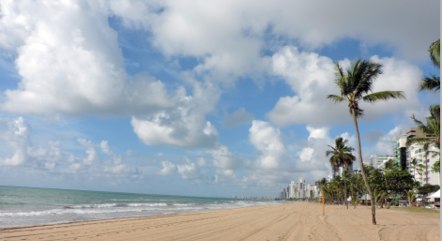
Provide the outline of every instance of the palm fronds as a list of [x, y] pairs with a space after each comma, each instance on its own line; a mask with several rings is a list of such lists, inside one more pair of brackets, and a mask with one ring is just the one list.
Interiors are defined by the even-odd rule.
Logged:
[[365, 101], [370, 102], [372, 103], [380, 100], [397, 99], [401, 99], [405, 98], [402, 91], [379, 91], [381, 92], [372, 93], [367, 95], [362, 98]]

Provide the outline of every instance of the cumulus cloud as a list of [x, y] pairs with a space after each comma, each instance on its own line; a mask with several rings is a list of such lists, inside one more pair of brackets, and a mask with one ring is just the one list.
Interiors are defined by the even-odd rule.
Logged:
[[17, 89], [10, 89], [5, 92], [5, 102], [1, 105], [4, 109], [15, 112], [40, 113], [126, 113], [130, 110], [137, 111], [148, 109], [163, 108], [168, 106], [168, 96], [164, 86], [160, 81], [150, 78], [130, 80], [125, 73], [122, 54], [118, 44], [116, 32], [109, 25], [107, 12], [103, 10], [101, 5], [95, 2], [70, 1], [60, 2], [24, 2], [6, 1], [1, 4], [2, 14], [0, 21], [0, 27], [2, 34], [0, 38], [0, 46], [12, 50], [17, 49], [16, 69], [21, 79]]
[[97, 162], [97, 155], [96, 151], [95, 146], [90, 140], [84, 139], [79, 139], [78, 141], [80, 145], [84, 147], [85, 149], [85, 156], [82, 160], [82, 163], [86, 165], [92, 165], [96, 160]]
[[187, 95], [183, 91], [178, 99], [176, 99], [177, 107], [169, 110], [161, 111], [155, 113], [144, 117], [133, 117], [131, 123], [135, 133], [146, 145], [160, 145], [165, 144], [180, 147], [213, 147], [216, 143], [218, 134], [216, 129], [211, 122], [206, 121], [206, 116], [214, 107], [218, 100], [218, 90], [212, 84], [201, 84], [195, 82], [193, 85], [193, 96]]
[[308, 140], [320, 139], [324, 139], [328, 138], [328, 134], [329, 128], [325, 127], [315, 128], [311, 126], [307, 125], [307, 127], [306, 128], [309, 133]]
[[25, 121], [23, 117], [18, 117], [17, 119], [7, 122], [7, 128], [3, 134], [2, 138], [5, 143], [4, 147], [10, 147], [7, 149], [10, 149], [9, 153], [6, 153], [7, 156], [0, 161], [0, 165], [11, 166], [18, 166], [23, 164], [27, 159], [27, 148], [29, 144], [29, 126]]
[[309, 133], [309, 137], [306, 143], [302, 143], [302, 148], [296, 153], [295, 164], [295, 169], [299, 171], [311, 173], [313, 180], [318, 180], [319, 178], [327, 176], [330, 172], [331, 168], [327, 158], [325, 154], [328, 148], [328, 145], [333, 145], [334, 140], [330, 138], [327, 127], [317, 127], [307, 126], [306, 128]]
[[[209, 3], [202, 1], [164, 1], [164, 10], [154, 17], [154, 23], [151, 27], [155, 44], [165, 53], [169, 55], [184, 55], [197, 57], [202, 59], [201, 63], [196, 67], [196, 71], [209, 70], [227, 73], [240, 74], [254, 69], [258, 71], [264, 62], [259, 53], [267, 44], [265, 39], [282, 38], [295, 39], [303, 46], [311, 49], [333, 43], [344, 38], [352, 38], [360, 40], [364, 45], [375, 46], [381, 44], [387, 44], [397, 51], [400, 55], [415, 58], [424, 58], [429, 43], [437, 39], [439, 17], [438, 2], [434, 0], [422, 5], [412, 1], [391, 1], [387, 3], [380, 0], [368, 3], [354, 2], [344, 0], [336, 1], [331, 4], [319, 3], [305, 0], [291, 1], [284, 0], [255, 2], [256, 1], [217, 1]], [[351, 13], [342, 14], [342, 9], [352, 9]], [[419, 34], [415, 34], [415, 29], [419, 29]], [[401, 8], [396, 7], [401, 4]]]
[[176, 166], [177, 170], [181, 177], [186, 180], [198, 180], [202, 178], [203, 176], [203, 174], [196, 164], [193, 162], [189, 162], [189, 161], [183, 164], [177, 165]]
[[[339, 92], [334, 86], [334, 69], [332, 59], [312, 52], [344, 39], [355, 39], [363, 46], [390, 46], [398, 56], [413, 59], [427, 58], [427, 45], [439, 36], [439, 1], [433, 0], [425, 2], [392, 0], [388, 2], [376, 0], [369, 3], [340, 0], [328, 3], [304, 0], [249, 1], [220, 0], [210, 1], [118, 1], [21, 1], [5, 0], [0, 3], [0, 47], [13, 58], [19, 82], [3, 92], [1, 107], [7, 111], [40, 114], [104, 114], [132, 116], [131, 123], [135, 133], [146, 145], [170, 145], [183, 148], [198, 147], [215, 148], [208, 152], [219, 175], [234, 176], [238, 161], [226, 146], [218, 145], [218, 129], [206, 118], [216, 107], [226, 84], [232, 87], [237, 79], [246, 76], [265, 78], [265, 74], [277, 75], [285, 81], [294, 94], [282, 97], [268, 114], [269, 122], [253, 120], [253, 115], [241, 107], [224, 118], [225, 126], [235, 126], [242, 123], [253, 122], [249, 132], [249, 141], [259, 153], [256, 166], [246, 165], [255, 173], [244, 177], [244, 183], [262, 182], [267, 183], [279, 182], [291, 174], [280, 170], [293, 162], [296, 170], [308, 170], [315, 175], [326, 171], [328, 165], [324, 160], [324, 148], [331, 142], [326, 126], [338, 122], [344, 122], [350, 119], [345, 105], [335, 105], [324, 98], [327, 94]], [[11, 149], [0, 151], [2, 165], [14, 166], [28, 164], [54, 171], [87, 172], [88, 167], [102, 164], [101, 172], [110, 175], [137, 175], [138, 171], [128, 165], [123, 155], [116, 154], [105, 140], [99, 143], [83, 138], [73, 140], [77, 153], [73, 153], [56, 140], [33, 145], [29, 139], [29, 128], [17, 118], [16, 123], [10, 122], [2, 139]], [[406, 109], [407, 115], [420, 109], [416, 86], [422, 75], [417, 67], [396, 58], [384, 58], [373, 56], [371, 60], [384, 64], [384, 73], [375, 83], [374, 90], [404, 90], [407, 101], [396, 101], [364, 106], [368, 119]], [[125, 67], [127, 63], [119, 42], [118, 30], [135, 30], [148, 37], [146, 46], [174, 64], [185, 58], [193, 61], [186, 73], [174, 74], [183, 82], [152, 77], [157, 73], [130, 73]], [[309, 136], [305, 145], [290, 153], [283, 141], [279, 126], [310, 123], [307, 129]], [[203, 158], [179, 165], [166, 161], [161, 164], [160, 175], [170, 175], [175, 172], [186, 179], [195, 180], [202, 176], [201, 168], [207, 164]], [[280, 45], [296, 42], [299, 48]], [[341, 9], [352, 9], [343, 15]], [[349, 59], [340, 62], [348, 66]]]
[[220, 145], [220, 146], [211, 151], [214, 166], [217, 168], [217, 173], [226, 176], [230, 177], [234, 175], [234, 171], [240, 166], [240, 162], [229, 150], [227, 146]]
[[380, 137], [376, 144], [376, 152], [382, 155], [395, 155], [394, 151], [396, 146], [396, 143], [399, 138], [402, 133], [403, 135], [403, 128], [400, 126], [396, 126], [392, 129], [386, 134]]
[[291, 124], [309, 123], [319, 125], [334, 119], [339, 119], [345, 112], [336, 108], [332, 108], [332, 104], [326, 99], [327, 94], [338, 92], [334, 84], [334, 64], [332, 60], [327, 57], [321, 56], [315, 53], [301, 52], [296, 47], [284, 47], [273, 55], [272, 60], [272, 64], [274, 73], [283, 77], [286, 82], [291, 88], [296, 95], [292, 96], [281, 97], [273, 109], [268, 114], [269, 119], [276, 124], [284, 126]]
[[405, 61], [392, 58], [381, 58], [377, 56], [374, 56], [369, 59], [374, 62], [382, 64], [383, 68], [383, 73], [373, 82], [373, 91], [392, 90], [398, 90], [403, 91], [406, 99], [402, 99], [383, 101], [378, 102], [374, 104], [370, 104], [366, 103], [362, 104], [362, 108], [366, 109], [366, 113], [367, 117], [376, 117], [386, 113], [390, 113], [401, 110], [407, 113], [408, 111], [419, 109], [420, 103], [418, 96], [419, 91], [418, 89], [420, 81], [422, 77], [422, 73], [419, 68]]
[[120, 155], [111, 148], [107, 140], [96, 143], [86, 138], [77, 138], [73, 137], [69, 140], [55, 140], [43, 141], [36, 137], [41, 130], [33, 130], [30, 122], [21, 116], [15, 119], [0, 119], [1, 126], [0, 131], [0, 144], [6, 148], [0, 151], [0, 166], [19, 167], [36, 172], [41, 171], [56, 175], [72, 174], [79, 175], [84, 175], [91, 179], [103, 177], [117, 177], [124, 179], [138, 180], [143, 177], [143, 173], [139, 170], [140, 166], [134, 166], [130, 164], [130, 155], [126, 154]]
[[[344, 103], [335, 104], [325, 97], [330, 94], [340, 94], [334, 82], [335, 74], [334, 64], [332, 60], [327, 57], [321, 56], [315, 53], [303, 52], [294, 47], [284, 47], [272, 56], [273, 70], [277, 75], [282, 76], [288, 85], [292, 88], [294, 95], [280, 98], [273, 109], [268, 114], [269, 119], [273, 122], [279, 125], [284, 126], [291, 124], [299, 124], [328, 125], [334, 123], [342, 123], [350, 120], [347, 107]], [[422, 75], [420, 70], [416, 67], [406, 62], [392, 58], [381, 58], [377, 56], [372, 56], [371, 61], [383, 64], [383, 74], [373, 82], [373, 91], [392, 90], [398, 90], [403, 91], [407, 99], [391, 100], [374, 104], [361, 103], [361, 108], [366, 109], [365, 116], [370, 119], [376, 118], [382, 115], [394, 113], [399, 111], [403, 114], [419, 107], [418, 91], [417, 87]], [[350, 61], [345, 59], [341, 61], [342, 66], [349, 66]]]
[[7, 166], [18, 166], [25, 162], [25, 156], [23, 152], [19, 150], [16, 150], [11, 157], [9, 157], [5, 158], [2, 162], [2, 165]]
[[161, 175], [166, 176], [171, 175], [176, 172], [176, 165], [172, 163], [169, 161], [162, 161], [161, 164], [162, 167], [160, 171], [159, 170], [159, 175]]
[[264, 121], [254, 120], [250, 129], [249, 130], [249, 140], [252, 145], [260, 152], [260, 156], [258, 159], [259, 164], [262, 168], [269, 169], [273, 169], [278, 167], [283, 158], [286, 154], [286, 149], [283, 143], [281, 135], [279, 129], [272, 126], [268, 123]]
[[260, 52], [262, 41], [251, 34], [247, 34], [250, 23], [257, 22], [250, 19], [245, 19], [242, 13], [247, 13], [248, 7], [242, 3], [231, 1], [218, 1], [214, 2], [198, 1], [167, 1], [165, 5], [164, 11], [156, 17], [152, 29], [154, 44], [166, 54], [172, 56], [183, 55], [197, 57], [201, 59], [200, 63], [194, 68], [195, 72], [201, 74], [209, 72], [214, 77], [225, 82], [232, 82], [232, 79], [225, 76], [239, 76], [252, 71], [258, 71], [263, 68], [263, 62], [260, 57]]

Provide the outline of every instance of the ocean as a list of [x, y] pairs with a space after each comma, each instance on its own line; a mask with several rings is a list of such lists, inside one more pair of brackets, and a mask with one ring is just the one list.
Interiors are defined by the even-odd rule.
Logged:
[[207, 210], [245, 207], [265, 204], [278, 203], [271, 201], [250, 201], [222, 198], [213, 198], [155, 195], [111, 192], [57, 189], [1, 186], [0, 187], [0, 228], [32, 226], [39, 225], [80, 221], [105, 219], [125, 217], [130, 217], [160, 215]]

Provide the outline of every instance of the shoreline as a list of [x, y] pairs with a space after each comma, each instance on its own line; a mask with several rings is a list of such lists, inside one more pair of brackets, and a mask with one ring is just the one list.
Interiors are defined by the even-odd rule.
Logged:
[[375, 226], [370, 223], [370, 209], [364, 206], [359, 206], [354, 210], [351, 206], [348, 210], [343, 206], [326, 206], [325, 216], [322, 216], [321, 204], [301, 202], [290, 202], [279, 205], [265, 205], [215, 210], [204, 210], [192, 212], [136, 217], [116, 218], [100, 220], [81, 221], [58, 224], [39, 225], [30, 227], [22, 227], [0, 228], [0, 240], [82, 240], [146, 240], [146, 236], [151, 240], [165, 241], [171, 240], [332, 240], [439, 240], [440, 233], [439, 229], [440, 225], [438, 213], [423, 213], [401, 212], [397, 210], [377, 209], [379, 224]]
[[176, 210], [158, 211], [150, 212], [145, 210], [141, 211], [144, 213], [127, 214], [127, 216], [115, 216], [91, 218], [87, 218], [74, 220], [62, 220], [51, 222], [39, 222], [32, 224], [32, 223], [14, 226], [0, 226], [0, 231], [8, 229], [33, 228], [32, 227], [48, 226], [68, 224], [72, 224], [84, 222], [94, 222], [119, 219], [139, 219], [155, 217], [170, 216], [185, 214], [189, 214], [203, 212], [207, 212], [224, 210], [245, 208], [259, 206], [265, 206], [282, 205], [286, 202], [257, 202], [253, 203], [238, 205], [234, 205], [222, 207], [195, 207], [195, 209], [188, 209], [182, 210], [178, 209]]
[[21, 226], [0, 227], [0, 232], [5, 230], [14, 229], [39, 228], [38, 227], [54, 226], [74, 224], [81, 223], [87, 223], [103, 222], [117, 220], [145, 219], [150, 218], [173, 216], [183, 215], [197, 213], [203, 213], [207, 212], [227, 210], [234, 209], [251, 208], [252, 207], [263, 206], [284, 205], [285, 203], [276, 203], [272, 204], [258, 204], [249, 206], [231, 207], [222, 208], [218, 209], [205, 209], [195, 210], [177, 211], [169, 213], [162, 213], [148, 214], [138, 215], [123, 217], [114, 217], [91, 219], [83, 220], [67, 221], [63, 221], [51, 223], [33, 224]]

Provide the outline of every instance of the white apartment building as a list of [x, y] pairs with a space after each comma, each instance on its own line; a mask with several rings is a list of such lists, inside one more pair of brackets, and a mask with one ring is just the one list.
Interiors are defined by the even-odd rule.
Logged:
[[284, 188], [282, 194], [281, 192], [281, 197], [285, 196], [286, 194], [288, 199], [304, 199], [315, 198], [319, 196], [319, 188], [315, 185], [306, 184], [304, 179], [299, 179], [299, 181], [298, 182], [292, 181], [291, 182], [287, 188], [286, 192]]
[[390, 160], [395, 160], [396, 162], [396, 157], [391, 155], [374, 155], [370, 156], [371, 165], [376, 168], [383, 169], [385, 168], [386, 163]]
[[422, 144], [416, 143], [412, 143], [407, 149], [407, 165], [409, 173], [414, 176], [415, 180], [420, 182], [423, 185], [427, 183], [434, 185], [440, 185], [440, 173], [435, 173], [430, 170], [434, 164], [440, 157], [440, 155], [436, 153], [440, 151], [434, 145], [430, 145], [427, 152], [424, 149]]

